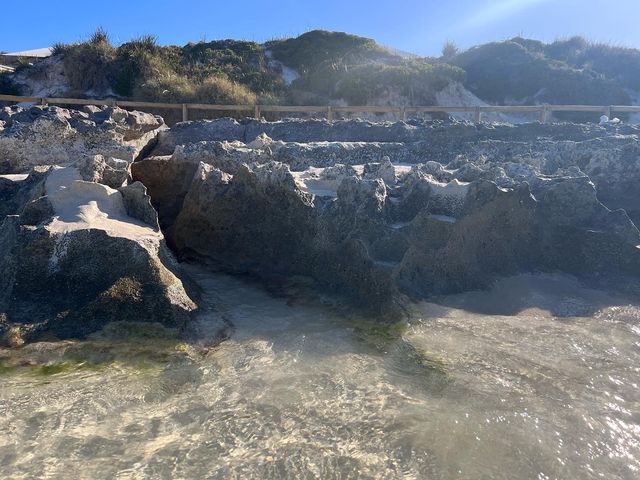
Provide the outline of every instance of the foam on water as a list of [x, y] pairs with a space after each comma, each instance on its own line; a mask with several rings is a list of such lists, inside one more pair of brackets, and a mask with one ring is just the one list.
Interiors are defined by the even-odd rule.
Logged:
[[3, 374], [0, 401], [0, 472], [3, 478], [573, 478], [637, 478], [640, 466], [640, 310], [637, 305], [585, 288], [563, 277], [520, 277], [499, 283], [492, 292], [465, 294], [415, 306], [409, 327], [383, 327], [354, 316], [340, 315], [319, 306], [272, 297], [258, 287], [230, 277], [192, 269], [208, 300], [236, 326], [231, 338], [214, 349], [194, 355], [172, 356], [148, 369], [116, 363], [100, 370], [81, 369], [49, 376], [37, 376], [21, 371]]

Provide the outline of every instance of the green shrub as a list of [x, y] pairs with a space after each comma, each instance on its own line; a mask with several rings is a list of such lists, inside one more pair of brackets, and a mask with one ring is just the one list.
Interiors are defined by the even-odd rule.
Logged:
[[446, 41], [442, 48], [441, 56], [443, 60], [448, 61], [452, 60], [459, 52], [458, 46], [452, 41]]
[[211, 76], [201, 81], [197, 81], [182, 75], [170, 74], [161, 77], [153, 78], [148, 80], [134, 91], [134, 97], [141, 100], [159, 102], [194, 103], [230, 104], [254, 104], [257, 100], [256, 94], [247, 87], [232, 81], [225, 77]]
[[131, 96], [136, 86], [150, 78], [169, 74], [172, 70], [170, 61], [171, 55], [171, 48], [159, 47], [154, 36], [147, 35], [126, 43], [118, 47], [112, 67], [112, 82], [113, 90], [116, 94], [124, 96]]
[[196, 86], [196, 101], [202, 103], [234, 104], [251, 105], [256, 103], [258, 97], [247, 86], [237, 83], [225, 77], [210, 76]]
[[341, 74], [341, 78], [337, 80], [333, 94], [334, 97], [341, 98], [352, 104], [366, 104], [390, 91], [394, 91], [407, 98], [409, 104], [420, 105], [431, 105], [435, 100], [435, 93], [444, 89], [451, 81], [464, 81], [464, 72], [458, 68], [443, 64], [433, 64], [418, 62], [410, 62], [400, 66], [391, 66], [376, 64], [359, 65], [351, 68]]
[[171, 102], [180, 103], [190, 101], [195, 95], [195, 86], [193, 82], [185, 76], [174, 74], [169, 74], [151, 78], [135, 88], [132, 96], [138, 100], [156, 102]]
[[527, 43], [518, 38], [512, 41], [491, 43], [473, 48], [458, 55], [453, 62], [467, 72], [467, 87], [482, 99], [495, 103], [510, 103], [515, 100], [527, 103], [572, 104], [591, 104], [595, 105], [630, 104], [630, 97], [621, 85], [593, 70], [575, 68], [565, 62], [549, 58], [544, 54], [545, 46], [538, 43]]
[[107, 35], [102, 29], [98, 29], [88, 41], [56, 48], [63, 52], [63, 58], [65, 74], [72, 89], [83, 92], [89, 90], [100, 92], [106, 91], [111, 85], [112, 64], [116, 55], [116, 50], [111, 44]]
[[213, 76], [224, 76], [237, 83], [245, 85], [259, 95], [281, 96], [284, 92], [285, 86], [281, 78], [267, 68], [264, 47], [254, 42], [226, 40], [192, 43], [182, 47], [180, 72], [192, 76], [196, 76], [202, 79]]
[[91, 34], [89, 38], [88, 43], [96, 45], [107, 44], [111, 45], [110, 39], [106, 30], [102, 27], [98, 27], [95, 32]]
[[600, 43], [591, 43], [583, 50], [582, 55], [576, 57], [576, 67], [581, 68], [589, 69], [599, 73], [609, 79], [615, 80], [624, 86], [636, 90], [640, 90], [640, 50], [621, 47], [616, 47]]
[[9, 72], [0, 72], [0, 94], [9, 95], [20, 95], [20, 91], [16, 85], [12, 81]]
[[301, 35], [295, 38], [271, 42], [269, 46], [273, 53], [274, 58], [288, 66], [302, 72], [326, 62], [342, 61], [347, 56], [351, 56], [352, 60], [388, 57], [394, 57], [388, 51], [371, 39], [341, 32], [333, 32], [321, 30], [314, 30]]
[[[292, 84], [294, 94], [290, 98], [295, 99], [296, 92], [304, 91], [311, 92], [318, 96], [316, 103], [323, 103], [322, 97], [343, 99], [350, 104], [367, 104], [388, 93], [396, 92], [407, 98], [409, 103], [428, 105], [434, 102], [435, 93], [448, 85], [451, 81], [464, 81], [465, 77], [464, 71], [457, 67], [442, 63], [430, 63], [424, 60], [407, 60], [393, 66], [378, 62], [349, 65], [345, 63], [324, 63], [305, 74]], [[300, 93], [296, 93], [302, 99], [309, 97]]]
[[57, 42], [53, 44], [51, 51], [52, 56], [63, 55], [67, 51], [68, 45], [60, 42]]
[[229, 40], [189, 44], [183, 47], [158, 45], [155, 37], [147, 35], [123, 44], [116, 48], [112, 46], [106, 33], [100, 29], [85, 42], [69, 45], [55, 44], [54, 55], [61, 55], [66, 75], [72, 90], [80, 92], [91, 90], [102, 93], [110, 88], [120, 96], [142, 100], [168, 102], [253, 103], [260, 97], [271, 102], [279, 101], [285, 89], [284, 83], [278, 75], [268, 70], [263, 47], [255, 43]]

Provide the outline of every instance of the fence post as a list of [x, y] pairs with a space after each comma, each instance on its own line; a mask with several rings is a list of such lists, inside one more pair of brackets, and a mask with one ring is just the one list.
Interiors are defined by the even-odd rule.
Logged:
[[259, 105], [255, 104], [257, 105], [254, 105], [254, 118], [259, 119], [260, 119], [261, 114], [261, 110]]
[[547, 117], [547, 106], [545, 105], [544, 104], [541, 108], [540, 113], [540, 117], [539, 121], [543, 124], [546, 123]]
[[333, 113], [332, 108], [333, 107], [329, 106], [327, 108], [327, 120], [330, 122], [334, 121], [333, 120]]
[[611, 118], [611, 106], [606, 106], [604, 109], [604, 115], [606, 115], [610, 120]]
[[401, 106], [399, 111], [400, 121], [406, 121], [406, 108], [405, 106]]
[[47, 103], [46, 98], [42, 97], [41, 99], [40, 97], [40, 102], [39, 102], [41, 106], [47, 105]]
[[475, 123], [481, 123], [482, 119], [482, 113], [479, 106], [476, 106], [475, 109], [475, 113], [474, 117]]
[[186, 103], [183, 103], [182, 106], [182, 121], [184, 122], [188, 121], [188, 107]]

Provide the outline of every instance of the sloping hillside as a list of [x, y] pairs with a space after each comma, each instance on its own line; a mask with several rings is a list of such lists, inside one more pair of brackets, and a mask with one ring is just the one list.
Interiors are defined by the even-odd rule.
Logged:
[[[264, 44], [246, 41], [226, 40], [192, 43], [182, 46], [160, 46], [153, 37], [147, 36], [116, 46], [112, 45], [106, 33], [100, 30], [85, 42], [56, 46], [52, 57], [0, 77], [0, 92], [51, 96], [102, 97], [109, 96], [134, 100], [239, 104], [263, 103], [359, 105], [436, 105], [443, 97], [460, 105], [472, 98], [475, 104], [486, 102], [496, 104], [631, 104], [640, 89], [640, 51], [588, 42], [580, 37], [548, 43], [520, 38], [481, 45], [459, 53], [452, 44], [447, 45], [439, 59], [404, 55], [377, 44], [374, 40], [345, 33], [314, 30], [294, 38], [270, 41]], [[460, 99], [451, 99], [451, 92], [460, 92]]]
[[340, 100], [348, 104], [434, 104], [435, 94], [450, 83], [464, 81], [464, 72], [459, 68], [429, 58], [407, 58], [380, 46], [371, 39], [336, 32], [312, 31], [295, 38], [272, 43], [268, 45], [277, 60], [297, 70], [300, 77], [291, 84], [288, 94], [294, 102], [304, 101], [313, 103]]
[[451, 62], [467, 72], [466, 87], [481, 98], [493, 103], [552, 104], [596, 104], [601, 105], [630, 104], [631, 98], [627, 89], [638, 87], [639, 78], [629, 74], [629, 70], [640, 68], [640, 51], [628, 50], [637, 54], [634, 62], [627, 66], [627, 60], [618, 54], [619, 49], [601, 45], [592, 46], [582, 39], [576, 39], [545, 44], [537, 41], [515, 38], [510, 41], [491, 43], [475, 47], [456, 55]]
[[[98, 31], [86, 42], [68, 45], [57, 45], [45, 69], [62, 69], [63, 77], [52, 89], [51, 95], [98, 96], [114, 96], [139, 100], [161, 101], [226, 103], [344, 103], [348, 104], [401, 103], [432, 104], [435, 100], [435, 93], [454, 81], [462, 81], [465, 73], [457, 67], [441, 63], [437, 59], [410, 58], [388, 50], [370, 39], [338, 32], [312, 31], [295, 38], [259, 44], [254, 42], [230, 40], [192, 43], [182, 46], [159, 46], [153, 37], [144, 37], [114, 47], [105, 32]], [[42, 93], [42, 64], [20, 68], [2, 88], [27, 94]]]

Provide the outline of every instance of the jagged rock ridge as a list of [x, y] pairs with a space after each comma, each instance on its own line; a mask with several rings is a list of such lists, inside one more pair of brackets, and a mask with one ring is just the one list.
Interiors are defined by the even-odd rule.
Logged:
[[[179, 139], [172, 155], [152, 156], [133, 165], [132, 175], [147, 186], [170, 243], [181, 257], [205, 260], [226, 271], [256, 273], [267, 278], [271, 275], [306, 275], [362, 304], [380, 308], [399, 292], [415, 297], [483, 288], [499, 277], [527, 271], [561, 271], [589, 279], [605, 273], [616, 276], [636, 276], [640, 270], [640, 233], [621, 205], [637, 214], [638, 196], [627, 187], [638, 177], [637, 130], [627, 127], [626, 136], [603, 128], [572, 125], [480, 128], [466, 124], [377, 125], [366, 122], [237, 122], [225, 121], [184, 124], [161, 135], [157, 149], [163, 154]], [[267, 132], [289, 139], [348, 138], [375, 140], [403, 139], [407, 142], [289, 142], [270, 138]], [[233, 141], [200, 141], [207, 136], [219, 139], [229, 135]], [[245, 144], [237, 139], [257, 132], [255, 139]], [[597, 197], [601, 188], [607, 207]]]
[[[626, 126], [606, 127], [570, 124], [505, 126], [431, 122], [394, 123], [303, 121], [237, 121], [188, 122], [167, 130], [157, 118], [113, 109], [79, 112], [39, 108], [28, 110], [14, 108], [0, 138], [8, 147], [4, 164], [11, 174], [0, 176], [0, 267], [4, 274], [0, 283], [0, 336], [13, 345], [51, 335], [62, 338], [86, 335], [115, 320], [155, 321], [179, 329], [193, 325], [199, 302], [172, 256], [232, 273], [255, 274], [268, 283], [283, 278], [312, 279], [315, 285], [375, 314], [399, 314], [407, 299], [484, 288], [499, 278], [525, 272], [565, 272], [589, 281], [611, 282], [637, 295], [640, 270], [640, 234], [633, 220], [638, 216], [638, 129]], [[73, 144], [52, 125], [72, 132]], [[21, 157], [20, 141], [32, 149]], [[45, 155], [46, 148], [57, 154], [51, 158]]]

